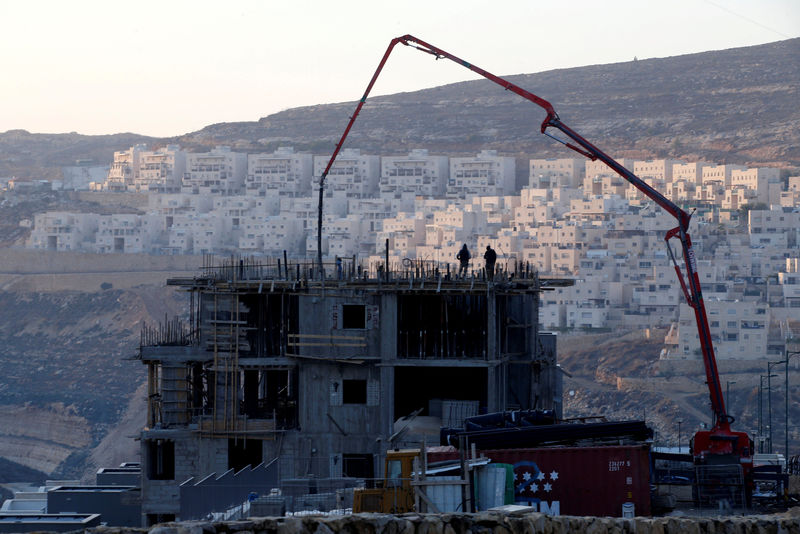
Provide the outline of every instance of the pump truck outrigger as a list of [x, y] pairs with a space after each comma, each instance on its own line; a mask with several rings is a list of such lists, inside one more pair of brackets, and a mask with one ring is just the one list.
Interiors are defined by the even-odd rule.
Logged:
[[[318, 224], [318, 263], [322, 269], [321, 252], [322, 206], [324, 182], [357, 117], [394, 47], [399, 43], [429, 54], [438, 59], [448, 59], [469, 69], [544, 109], [546, 114], [540, 128], [542, 133], [593, 161], [600, 160], [674, 217], [677, 221], [677, 226], [666, 233], [665, 240], [668, 252], [687, 302], [694, 310], [713, 415], [713, 425], [710, 430], [697, 432], [691, 442], [691, 450], [696, 464], [740, 464], [746, 481], [752, 470], [753, 442], [746, 433], [733, 431], [730, 424], [735, 420], [726, 410], [698, 274], [696, 261], [688, 228], [692, 216], [612, 158], [564, 124], [549, 102], [536, 95], [432, 45], [410, 35], [404, 35], [391, 41], [369, 83], [320, 178]], [[681, 245], [683, 270], [677, 260], [670, 243], [670, 239], [678, 239]], [[548, 128], [557, 129], [570, 139], [564, 140], [549, 133]]]

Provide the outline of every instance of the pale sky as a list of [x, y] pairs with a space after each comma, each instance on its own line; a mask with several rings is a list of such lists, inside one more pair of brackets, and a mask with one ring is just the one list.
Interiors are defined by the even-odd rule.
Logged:
[[[38, 133], [78, 132], [85, 134], [136, 133], [155, 136], [181, 135], [217, 122], [252, 121], [287, 108], [359, 99], [391, 39], [409, 33], [499, 76], [659, 57], [767, 43], [800, 36], [800, 0], [491, 0], [397, 0], [324, 0], [131, 1], [101, 0], [0, 0], [0, 132], [19, 128]], [[371, 96], [409, 91], [478, 78], [470, 70], [399, 45], [394, 52]]]

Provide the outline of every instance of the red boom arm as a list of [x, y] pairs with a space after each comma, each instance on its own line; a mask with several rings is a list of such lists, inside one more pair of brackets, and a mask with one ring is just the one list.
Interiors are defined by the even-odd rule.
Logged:
[[[410, 35], [404, 35], [391, 41], [345, 129], [320, 179], [318, 223], [318, 262], [322, 269], [321, 250], [322, 205], [324, 182], [347, 136], [395, 45], [400, 43], [432, 55], [437, 59], [446, 58], [467, 68], [545, 109], [546, 116], [541, 125], [541, 132], [564, 144], [569, 148], [592, 160], [600, 160], [637, 188], [644, 194], [676, 218], [678, 226], [668, 231], [665, 237], [669, 253], [688, 304], [694, 308], [715, 424], [710, 434], [714, 436], [728, 436], [722, 438], [714, 437], [703, 448], [710, 452], [729, 453], [738, 448], [730, 445], [735, 440], [730, 435], [730, 424], [733, 418], [726, 413], [706, 312], [704, 305], [695, 257], [688, 231], [691, 215], [685, 211], [612, 158], [561, 122], [552, 105], [536, 95], [432, 45]], [[683, 271], [675, 258], [670, 243], [671, 238], [677, 238], [681, 244], [683, 255]], [[562, 131], [573, 142], [566, 142], [547, 133], [548, 127]]]

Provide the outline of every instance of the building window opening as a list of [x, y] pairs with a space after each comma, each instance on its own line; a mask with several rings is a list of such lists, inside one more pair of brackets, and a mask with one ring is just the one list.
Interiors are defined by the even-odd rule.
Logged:
[[367, 381], [362, 379], [344, 379], [343, 383], [342, 400], [343, 404], [367, 404]]
[[290, 370], [284, 369], [273, 369], [251, 370], [242, 371], [242, 384], [240, 414], [255, 419], [274, 419], [278, 428], [291, 428], [296, 427], [297, 401], [295, 393], [296, 389], [294, 382], [296, 378]]
[[148, 448], [147, 452], [148, 456], [148, 478], [151, 480], [174, 480], [175, 476], [175, 445], [173, 440], [150, 440], [148, 443]]
[[374, 478], [374, 463], [372, 454], [342, 454], [342, 473], [344, 477], [352, 477], [366, 480], [370, 480]]
[[208, 393], [208, 375], [202, 363], [196, 362], [189, 367], [189, 376], [187, 381], [190, 386], [190, 407], [192, 416], [204, 415], [210, 413], [210, 405]]
[[[443, 419], [451, 419], [458, 414], [445, 407], [443, 400], [448, 400], [448, 406], [476, 406], [485, 408], [487, 404], [488, 376], [486, 368], [470, 367], [397, 367], [395, 373], [394, 408], [395, 419], [402, 417], [422, 408], [421, 415], [439, 417]], [[467, 414], [463, 415], [477, 415], [477, 413]]]
[[255, 467], [262, 463], [263, 457], [262, 441], [253, 439], [230, 438], [228, 441], [228, 469], [233, 469], [236, 473], [247, 467]]
[[365, 305], [360, 305], [346, 304], [342, 306], [342, 329], [366, 329], [366, 312]]
[[276, 295], [242, 295], [241, 300], [248, 310], [246, 315], [247, 325], [246, 336], [248, 342], [239, 348], [241, 354], [251, 357], [277, 357], [285, 354], [286, 350], [287, 335], [297, 333], [297, 326], [299, 322], [298, 296]]
[[452, 295], [444, 297], [437, 296], [401, 295], [398, 299], [398, 358], [468, 358], [482, 359], [486, 358], [488, 310], [486, 295]]

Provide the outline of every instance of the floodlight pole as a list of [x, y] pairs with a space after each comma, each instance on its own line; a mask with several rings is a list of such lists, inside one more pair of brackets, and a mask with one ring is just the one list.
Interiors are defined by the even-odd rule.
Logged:
[[789, 388], [788, 375], [789, 361], [791, 356], [800, 354], [800, 351], [790, 351], [786, 350], [785, 367], [785, 460], [788, 466], [789, 456], [789, 440], [788, 436], [789, 408]]

